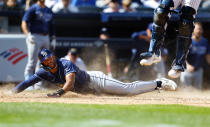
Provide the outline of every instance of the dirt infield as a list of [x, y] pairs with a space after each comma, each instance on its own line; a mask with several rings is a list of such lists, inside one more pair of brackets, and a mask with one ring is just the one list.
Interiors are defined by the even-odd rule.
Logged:
[[159, 93], [157, 90], [152, 92], [141, 94], [133, 96], [121, 96], [105, 95], [83, 94], [79, 94], [71, 92], [66, 93], [65, 95], [60, 98], [48, 98], [46, 97], [46, 93], [52, 92], [52, 90], [44, 91], [25, 91], [21, 93], [17, 94], [10, 94], [8, 91], [15, 85], [11, 84], [6, 84], [8, 85], [1, 85], [0, 88], [0, 102], [39, 102], [56, 103], [54, 102], [63, 103], [67, 103], [88, 104], [123, 104], [127, 105], [132, 104], [179, 104], [188, 105], [201, 106], [210, 107], [210, 91], [198, 91], [194, 89], [190, 88], [180, 88], [176, 91], [170, 92], [172, 91], [165, 91], [161, 90]]

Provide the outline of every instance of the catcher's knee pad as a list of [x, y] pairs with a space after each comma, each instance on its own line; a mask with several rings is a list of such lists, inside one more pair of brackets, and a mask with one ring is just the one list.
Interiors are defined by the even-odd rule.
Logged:
[[192, 31], [193, 33], [194, 26], [193, 21], [194, 23], [194, 14], [196, 13], [195, 9], [194, 9], [191, 7], [187, 6], [183, 6], [181, 10], [180, 22], [179, 27], [179, 36], [190, 37], [191, 37]]
[[170, 8], [174, 6], [173, 0], [162, 0], [159, 6], [157, 6], [159, 7], [155, 9], [154, 16], [154, 23], [159, 26], [164, 26], [168, 19], [169, 18], [168, 15], [170, 11]]

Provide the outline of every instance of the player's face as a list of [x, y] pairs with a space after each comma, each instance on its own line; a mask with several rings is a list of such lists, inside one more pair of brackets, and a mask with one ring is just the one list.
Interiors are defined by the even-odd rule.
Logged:
[[193, 34], [196, 36], [201, 36], [203, 32], [203, 29], [201, 25], [195, 24], [195, 26]]
[[49, 67], [48, 71], [49, 70], [50, 72], [51, 69], [55, 69], [55, 68], [57, 65], [55, 56], [50, 56], [50, 57], [43, 61], [43, 65], [46, 67]]
[[70, 1], [68, 0], [62, 0], [64, 7], [68, 7]]

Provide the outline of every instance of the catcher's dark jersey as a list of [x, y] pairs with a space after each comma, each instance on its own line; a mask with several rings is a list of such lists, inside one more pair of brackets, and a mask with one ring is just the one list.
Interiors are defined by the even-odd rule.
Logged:
[[36, 83], [42, 80], [46, 80], [53, 83], [64, 83], [66, 82], [65, 77], [67, 75], [70, 73], [75, 72], [76, 76], [75, 83], [75, 87], [85, 85], [89, 80], [89, 76], [86, 72], [81, 70], [75, 65], [70, 61], [65, 59], [59, 59], [58, 61], [57, 59], [58, 70], [55, 74], [49, 73], [51, 72], [46, 71], [42, 68], [36, 72], [36, 73], [27, 80], [24, 81], [17, 85], [14, 89], [15, 91], [20, 92], [27, 88], [28, 87], [35, 84]]

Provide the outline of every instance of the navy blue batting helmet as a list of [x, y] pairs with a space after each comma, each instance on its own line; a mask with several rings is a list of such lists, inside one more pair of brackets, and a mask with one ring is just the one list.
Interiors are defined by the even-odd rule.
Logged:
[[54, 54], [49, 50], [44, 48], [44, 49], [41, 50], [38, 55], [40, 62], [43, 63], [43, 61], [44, 61], [48, 58]]

